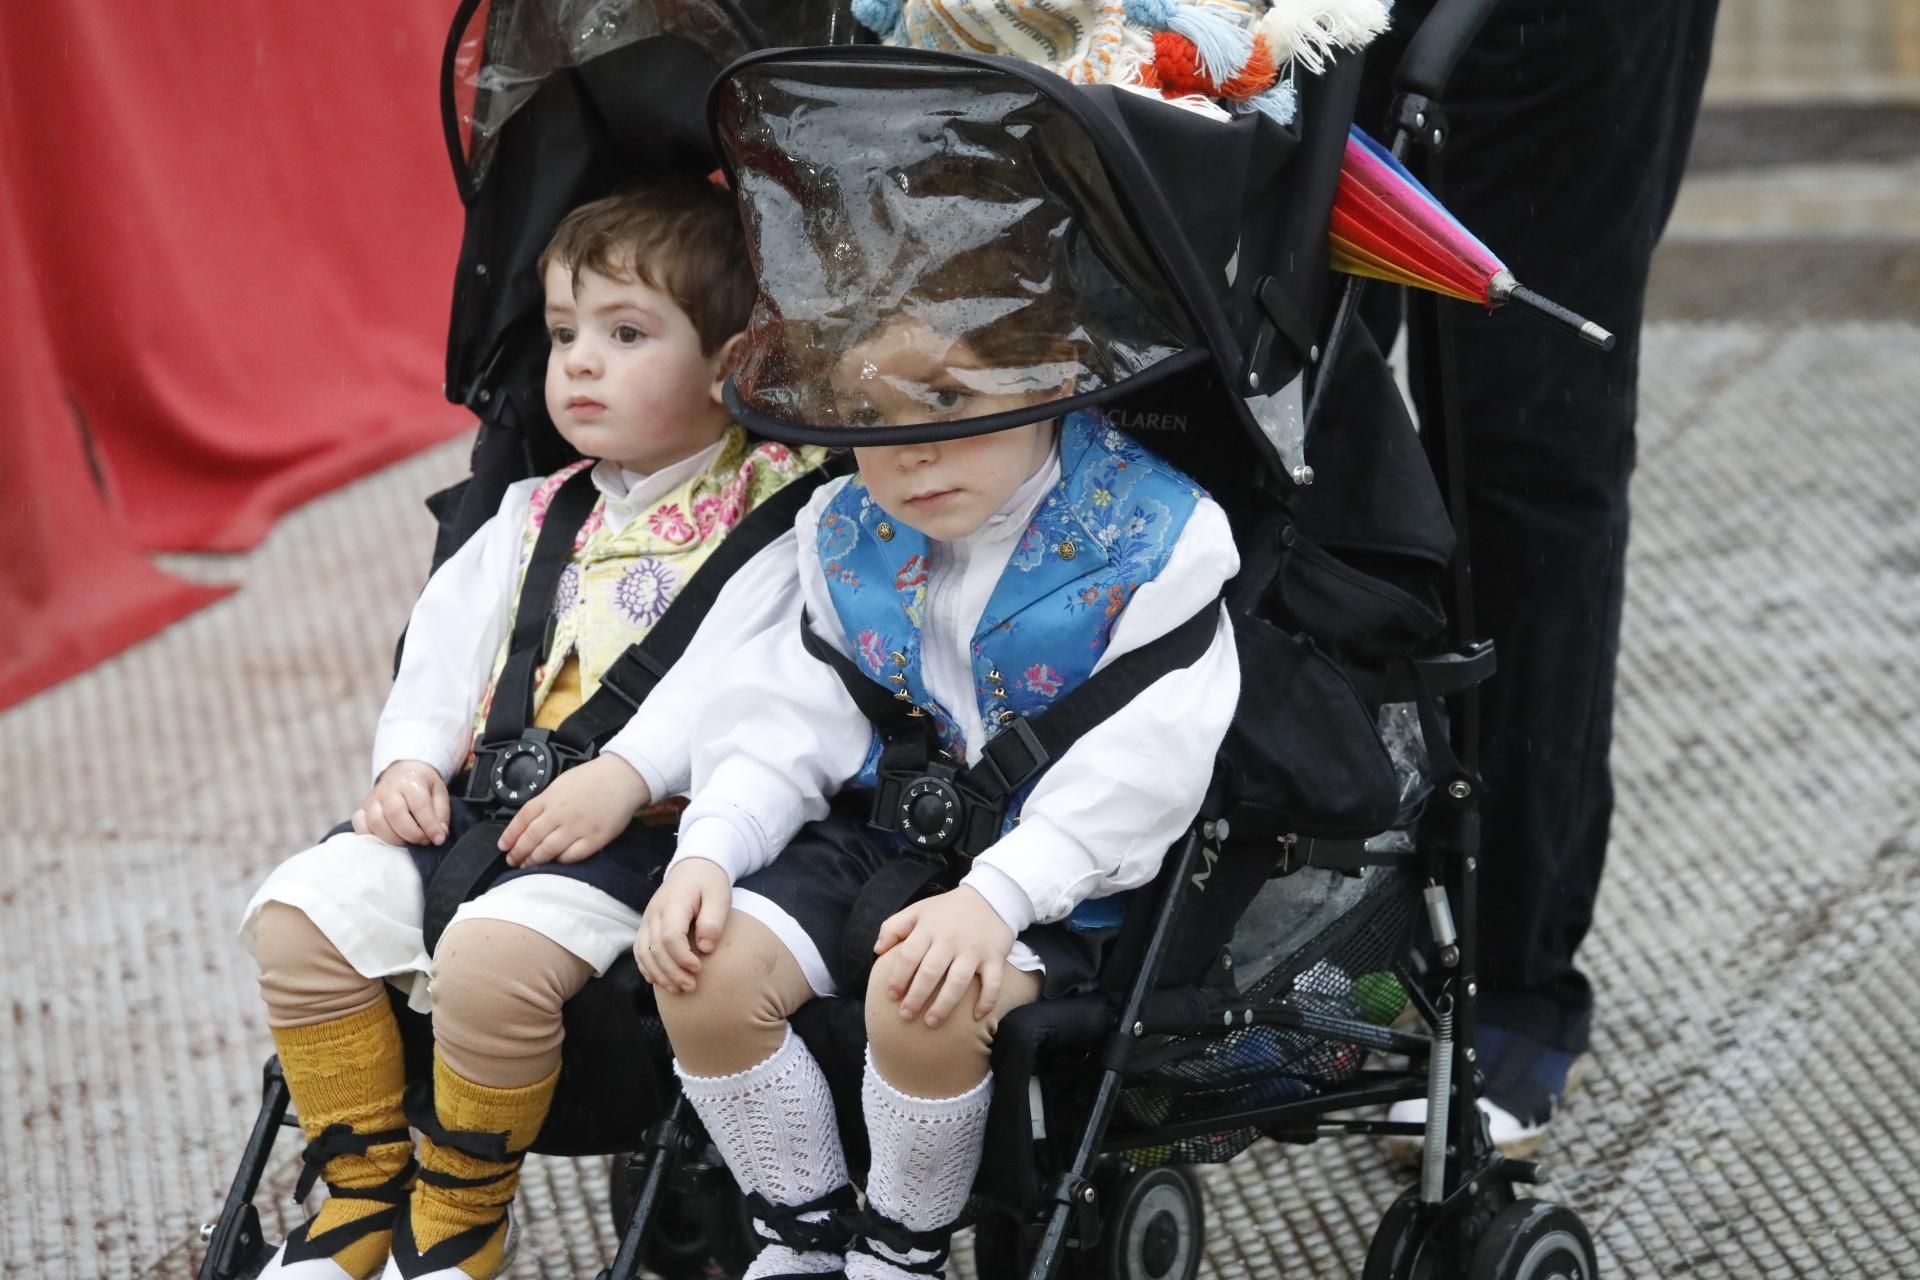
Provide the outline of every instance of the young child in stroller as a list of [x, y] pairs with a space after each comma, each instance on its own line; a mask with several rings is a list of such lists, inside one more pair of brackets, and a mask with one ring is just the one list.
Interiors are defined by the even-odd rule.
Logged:
[[[792, 548], [779, 539], [730, 578], [687, 652], [598, 754], [529, 756], [547, 786], [505, 820], [498, 780], [515, 778], [517, 745], [491, 746], [528, 728], [561, 734], [576, 714], [624, 720], [628, 708], [599, 696], [622, 654], [649, 631], [747, 512], [817, 463], [822, 452], [751, 441], [723, 407], [719, 391], [755, 293], [736, 211], [725, 190], [684, 179], [585, 204], [563, 219], [539, 263], [550, 338], [544, 400], [555, 427], [584, 458], [552, 475], [512, 485], [491, 521], [433, 574], [412, 613], [398, 673], [375, 734], [373, 786], [350, 823], [273, 872], [247, 905], [242, 933], [253, 946], [280, 1064], [308, 1142], [299, 1194], [323, 1179], [332, 1194], [270, 1261], [264, 1274], [313, 1280], [389, 1277], [483, 1280], [504, 1270], [520, 1162], [548, 1112], [559, 1073], [563, 1003], [627, 950], [673, 842], [673, 798], [688, 787], [688, 701], [741, 640], [793, 617]], [[507, 869], [457, 911], [437, 947], [423, 933], [424, 885], [464, 835], [504, 852]], [[402, 1039], [386, 994], [390, 982], [434, 1017], [432, 1113], [403, 1110]], [[416, 1159], [408, 1122], [426, 1133]]]
[[[640, 928], [635, 957], [655, 991], [684, 1091], [745, 1192], [766, 1245], [746, 1275], [939, 1275], [978, 1169], [991, 1095], [990, 1048], [1001, 1015], [1024, 1003], [1090, 989], [1123, 911], [1117, 895], [1148, 882], [1201, 803], [1240, 687], [1232, 633], [1216, 602], [1239, 562], [1224, 512], [1187, 477], [1093, 412], [1047, 412], [1104, 359], [1070, 290], [1031, 287], [1052, 279], [1043, 216], [998, 241], [942, 262], [845, 345], [787, 335], [790, 359], [821, 358], [826, 415], [848, 428], [859, 475], [823, 484], [796, 520], [798, 572], [807, 622], [758, 636], [707, 705], [678, 853]], [[907, 787], [892, 834], [866, 825], [874, 788], [886, 788], [897, 745], [878, 751], [873, 701], [904, 708], [952, 777], [1082, 687], [1096, 672], [1192, 620], [1204, 626], [1198, 660], [1162, 675], [1009, 796], [987, 831], [954, 810], [966, 788]], [[861, 992], [869, 1044], [861, 1101], [872, 1154], [864, 1214], [857, 1215], [826, 1077], [787, 1019], [808, 1000]], [[943, 879], [860, 938], [850, 921], [865, 884], [959, 825], [981, 835], [965, 874]], [[904, 425], [940, 438], [861, 446], [859, 433]], [[1019, 423], [982, 432], [982, 419]]]

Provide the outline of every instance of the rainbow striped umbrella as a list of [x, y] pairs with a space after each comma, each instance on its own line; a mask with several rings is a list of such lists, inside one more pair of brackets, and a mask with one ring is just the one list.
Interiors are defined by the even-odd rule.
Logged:
[[1608, 330], [1521, 285], [1492, 252], [1450, 214], [1428, 190], [1382, 145], [1354, 127], [1350, 132], [1331, 216], [1332, 267], [1341, 272], [1384, 280], [1491, 307], [1511, 303], [1572, 332], [1603, 350], [1611, 350], [1615, 339]]

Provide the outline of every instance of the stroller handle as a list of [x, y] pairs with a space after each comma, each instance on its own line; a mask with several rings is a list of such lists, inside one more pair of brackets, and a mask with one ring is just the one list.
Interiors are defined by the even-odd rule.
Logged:
[[1476, 36], [1496, 5], [1497, 0], [1438, 0], [1416, 30], [1395, 72], [1394, 87], [1403, 94], [1417, 94], [1436, 101], [1443, 99], [1447, 84], [1459, 60]]

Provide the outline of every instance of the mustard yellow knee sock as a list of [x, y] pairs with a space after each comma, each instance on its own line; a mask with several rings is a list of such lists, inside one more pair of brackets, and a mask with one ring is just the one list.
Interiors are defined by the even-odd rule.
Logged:
[[327, 1256], [357, 1280], [372, 1276], [387, 1261], [397, 1209], [405, 1200], [414, 1172], [412, 1145], [402, 1109], [404, 1070], [401, 1039], [392, 1011], [384, 999], [364, 1010], [315, 1025], [271, 1028], [283, 1073], [308, 1144], [299, 1190], [303, 1195], [317, 1176], [328, 1184], [331, 1193], [315, 1217], [288, 1239], [288, 1261]]
[[467, 1080], [450, 1069], [436, 1051], [434, 1074], [436, 1116], [442, 1134], [423, 1138], [420, 1154], [421, 1173], [408, 1206], [406, 1237], [394, 1250], [405, 1274], [455, 1265], [474, 1280], [489, 1280], [501, 1270], [506, 1240], [505, 1212], [517, 1189], [522, 1158], [544, 1121], [554, 1095], [560, 1069], [533, 1085], [497, 1089]]

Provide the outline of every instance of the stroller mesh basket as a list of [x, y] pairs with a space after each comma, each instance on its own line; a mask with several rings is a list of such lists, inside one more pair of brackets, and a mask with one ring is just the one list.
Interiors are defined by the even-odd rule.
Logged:
[[[1375, 868], [1358, 877], [1310, 870], [1270, 882], [1250, 905], [1233, 940], [1232, 954], [1248, 953], [1249, 962], [1241, 966], [1239, 995], [1226, 1002], [1236, 1006], [1283, 1005], [1306, 1013], [1386, 1025], [1405, 1007], [1408, 997], [1394, 971], [1409, 942], [1419, 903], [1414, 878], [1403, 870]], [[1366, 1056], [1366, 1048], [1286, 1026], [1252, 1025], [1217, 1034], [1169, 1037], [1144, 1052], [1140, 1069], [1119, 1096], [1119, 1117], [1127, 1127], [1145, 1129], [1225, 1115], [1310, 1097], [1355, 1075]], [[1259, 1127], [1250, 1125], [1127, 1151], [1134, 1164], [1215, 1163], [1231, 1159], [1262, 1135]], [[1286, 945], [1304, 935], [1307, 940], [1289, 952]]]

